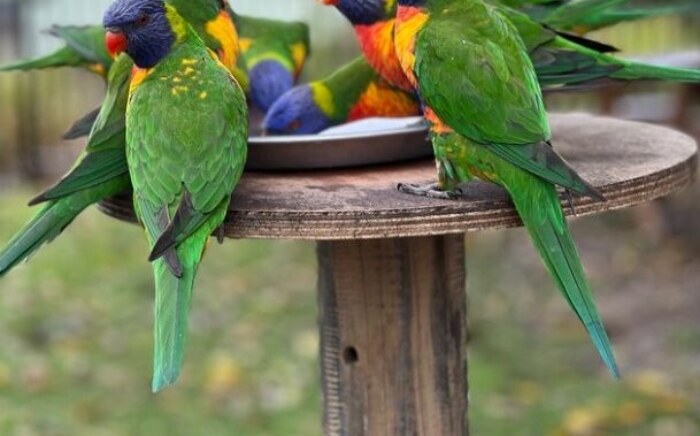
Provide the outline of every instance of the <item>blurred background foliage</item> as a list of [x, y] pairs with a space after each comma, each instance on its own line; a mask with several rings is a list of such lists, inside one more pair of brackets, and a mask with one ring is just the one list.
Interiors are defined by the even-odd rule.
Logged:
[[[191, 315], [192, 323], [183, 377], [178, 386], [156, 397], [149, 393], [152, 315], [152, 287], [143, 234], [139, 228], [112, 221], [93, 209], [83, 214], [61, 238], [0, 282], [0, 434], [5, 435], [316, 435], [320, 433], [320, 390], [318, 384], [314, 248], [310, 242], [231, 241], [212, 248], [202, 268]], [[521, 229], [468, 235], [471, 320], [471, 416], [474, 435], [619, 435], [688, 436], [700, 434], [700, 246], [698, 185], [670, 198], [630, 210], [574, 221], [573, 228], [626, 377], [616, 384], [604, 373], [582, 329], [556, 292]], [[100, 103], [102, 82], [86, 72], [60, 71], [0, 75], [0, 240], [5, 241], [32, 214], [25, 201], [68, 167], [83, 144], [58, 140], [68, 123]], [[610, 91], [551, 97], [553, 110], [582, 110], [676, 125], [694, 135], [700, 133], [699, 87], [640, 84]], [[39, 32], [53, 24], [97, 23], [108, 0], [0, 0], [0, 62], [47, 52], [55, 46], [55, 40]], [[315, 53], [304, 76], [311, 79], [327, 73], [359, 53], [350, 28], [334, 10], [318, 6], [314, 0], [234, 0], [233, 5], [241, 12], [310, 22]], [[624, 49], [623, 55], [648, 56], [700, 49], [700, 17], [675, 17], [622, 26], [594, 35]]]

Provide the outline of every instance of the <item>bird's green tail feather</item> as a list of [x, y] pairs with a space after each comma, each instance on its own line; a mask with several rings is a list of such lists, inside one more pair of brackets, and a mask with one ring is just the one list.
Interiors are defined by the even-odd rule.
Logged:
[[154, 370], [152, 388], [154, 393], [174, 384], [178, 379], [182, 365], [188, 324], [188, 316], [195, 276], [208, 236], [202, 237], [196, 235], [181, 244], [176, 250], [183, 269], [181, 277], [176, 277], [168, 266], [164, 258], [160, 258], [153, 263], [156, 291], [154, 337], [155, 335]]
[[17, 71], [23, 71], [39, 69], [80, 66], [86, 64], [85, 59], [72, 49], [68, 47], [63, 47], [51, 54], [46, 56], [19, 62], [3, 66], [0, 66], [0, 72]]
[[89, 203], [77, 203], [67, 199], [61, 199], [47, 203], [7, 244], [0, 253], [0, 277], [3, 276], [19, 263], [25, 260], [44, 244], [49, 242], [56, 238]]
[[576, 248], [563, 215], [558, 197], [554, 186], [530, 175], [528, 184], [518, 183], [508, 187], [516, 207], [528, 231], [548, 270], [555, 280], [560, 290], [587, 330], [601, 358], [613, 376], [619, 379], [619, 373], [610, 342], [597, 309]]
[[674, 5], [666, 6], [651, 6], [635, 8], [612, 8], [608, 11], [603, 11], [598, 15], [590, 16], [587, 23], [592, 29], [597, 29], [624, 22], [628, 22], [649, 19], [666, 15], [677, 15], [687, 13], [697, 13], [700, 9], [700, 3], [695, 0], [691, 0]]
[[680, 68], [665, 67], [633, 62], [628, 62], [624, 68], [613, 73], [611, 77], [617, 79], [636, 80], [643, 79], [693, 83], [700, 82], [700, 70]]

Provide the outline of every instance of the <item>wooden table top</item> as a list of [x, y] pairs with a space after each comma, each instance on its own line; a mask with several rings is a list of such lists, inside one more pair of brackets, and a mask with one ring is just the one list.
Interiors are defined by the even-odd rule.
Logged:
[[[239, 238], [330, 240], [403, 237], [450, 234], [517, 226], [521, 223], [505, 191], [496, 186], [484, 183], [469, 183], [464, 199], [452, 201], [415, 197], [397, 192], [396, 185], [400, 182], [422, 183], [435, 180], [435, 166], [431, 160], [354, 169], [295, 172], [248, 172], [234, 193], [225, 226], [227, 236]], [[690, 184], [695, 176], [697, 161], [697, 148], [694, 140], [688, 136], [667, 128], [581, 114], [554, 115], [550, 118], [554, 134], [553, 145], [584, 177], [601, 191], [609, 201], [602, 203], [586, 198], [576, 198], [574, 202], [577, 215], [586, 215], [632, 206], [664, 196]], [[120, 219], [134, 221], [130, 198], [126, 195], [103, 202], [100, 207], [106, 213]], [[572, 210], [566, 205], [566, 213], [571, 214]]]

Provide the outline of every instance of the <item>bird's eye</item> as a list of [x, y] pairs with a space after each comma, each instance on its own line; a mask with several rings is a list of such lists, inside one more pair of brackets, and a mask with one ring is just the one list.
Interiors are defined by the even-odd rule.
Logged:
[[227, 5], [227, 1], [225, 0], [219, 0], [219, 5], [220, 9], [224, 9]]
[[302, 124], [300, 120], [297, 119], [288, 124], [287, 129], [287, 130], [291, 131], [295, 131], [299, 129], [300, 128]]
[[150, 19], [148, 14], [144, 13], [143, 13], [138, 17], [136, 22], [138, 26], [144, 26], [148, 24], [149, 20]]

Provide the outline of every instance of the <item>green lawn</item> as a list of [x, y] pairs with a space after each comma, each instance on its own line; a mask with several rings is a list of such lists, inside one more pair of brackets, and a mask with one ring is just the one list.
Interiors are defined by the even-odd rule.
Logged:
[[[318, 385], [314, 246], [307, 242], [232, 241], [211, 246], [200, 273], [191, 314], [191, 327], [183, 376], [178, 385], [155, 397], [149, 390], [152, 337], [152, 284], [143, 235], [138, 227], [111, 220], [92, 209], [79, 218], [55, 243], [3, 279], [0, 297], [0, 435], [319, 435], [320, 394]], [[474, 435], [700, 435], [700, 379], [695, 359], [700, 352], [700, 325], [692, 318], [675, 321], [673, 317], [643, 336], [651, 341], [649, 359], [636, 330], [647, 319], [626, 322], [617, 291], [629, 293], [630, 298], [642, 298], [646, 291], [631, 280], [639, 274], [624, 262], [644, 265], [647, 275], [668, 267], [668, 256], [652, 255], [667, 244], [648, 242], [635, 231], [632, 215], [618, 214], [607, 221], [584, 219], [575, 229], [596, 288], [601, 288], [600, 302], [612, 331], [626, 376], [622, 383], [613, 382], [602, 370], [590, 344], [552, 286], [521, 231], [492, 232], [469, 238], [469, 276], [472, 313], [471, 374], [471, 418]], [[24, 205], [30, 191], [17, 189], [1, 196], [0, 240], [6, 240], [31, 213]], [[593, 236], [600, 235], [605, 245], [613, 234], [628, 243], [617, 243], [610, 262]], [[698, 271], [698, 256], [680, 253], [674, 266]], [[658, 279], [684, 295], [681, 273]]]

